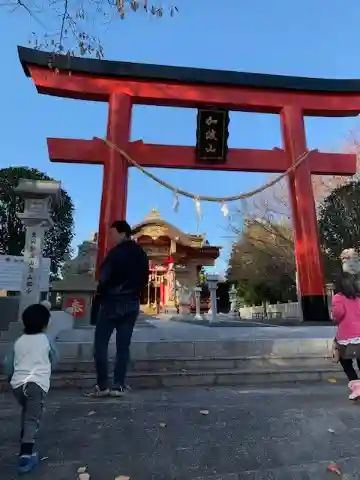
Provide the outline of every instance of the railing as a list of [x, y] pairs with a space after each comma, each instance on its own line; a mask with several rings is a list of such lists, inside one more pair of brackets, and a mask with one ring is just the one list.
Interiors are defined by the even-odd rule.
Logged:
[[[261, 319], [265, 318], [272, 319], [279, 319], [283, 318], [294, 319], [301, 319], [301, 311], [300, 306], [298, 302], [289, 302], [287, 303], [271, 304], [267, 304], [266, 307], [262, 306], [253, 306], [241, 307], [239, 310], [240, 315], [242, 318]], [[331, 304], [331, 296], [329, 296], [329, 307]]]
[[258, 306], [242, 307], [239, 309], [240, 315], [243, 318], [261, 319], [266, 318], [301, 318], [301, 314], [300, 307], [298, 302], [288, 302], [290, 303], [278, 304], [270, 304], [265, 307], [263, 306]]

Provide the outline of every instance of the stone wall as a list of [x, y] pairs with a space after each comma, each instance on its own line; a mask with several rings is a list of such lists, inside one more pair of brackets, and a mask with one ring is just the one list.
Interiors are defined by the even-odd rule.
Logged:
[[19, 303], [20, 297], [7, 297], [3, 296], [5, 297], [0, 297], [0, 331], [6, 331], [8, 328], [10, 323], [17, 321], [18, 315]]
[[[18, 320], [18, 313], [20, 301], [20, 296], [0, 296], [0, 331], [5, 331], [9, 329], [9, 324]], [[46, 292], [42, 292], [40, 299], [42, 300], [46, 298], [47, 294]]]

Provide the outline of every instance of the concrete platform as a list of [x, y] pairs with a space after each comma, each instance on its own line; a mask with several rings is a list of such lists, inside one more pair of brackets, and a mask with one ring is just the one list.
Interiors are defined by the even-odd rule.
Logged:
[[[45, 416], [40, 429], [38, 446], [42, 456], [46, 457], [38, 471], [28, 477], [34, 480], [76, 480], [78, 468], [85, 466], [92, 480], [113, 480], [121, 476], [135, 480], [326, 480], [341, 478], [326, 471], [330, 463], [335, 462], [341, 470], [343, 480], [359, 480], [360, 464], [360, 407], [347, 401], [347, 385], [323, 383], [316, 385], [296, 387], [267, 385], [256, 388], [196, 388], [190, 389], [134, 392], [124, 399], [86, 399], [75, 391], [51, 391], [47, 400]], [[19, 411], [12, 395], [1, 395], [0, 400], [0, 450], [1, 478], [5, 480], [17, 479], [14, 473], [17, 459], [19, 431]]]

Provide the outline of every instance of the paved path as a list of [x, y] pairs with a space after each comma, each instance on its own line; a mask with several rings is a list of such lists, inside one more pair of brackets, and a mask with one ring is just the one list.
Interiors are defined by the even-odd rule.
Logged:
[[[92, 480], [113, 480], [119, 475], [131, 476], [132, 480], [288, 480], [329, 480], [333, 478], [326, 472], [329, 462], [335, 461], [351, 476], [343, 478], [358, 479], [360, 470], [360, 405], [349, 404], [346, 385], [324, 383], [320, 385], [283, 388], [270, 387], [260, 390], [246, 390], [237, 388], [174, 390], [170, 392], [152, 391], [134, 392], [125, 400], [89, 400], [81, 397], [78, 392], [53, 392], [48, 399], [46, 418], [40, 435], [39, 444], [43, 455], [48, 456], [37, 473], [31, 476], [34, 480], [76, 480], [78, 468], [87, 465]], [[18, 432], [16, 416], [17, 410], [10, 394], [0, 398], [0, 458], [1, 478], [5, 480], [16, 478], [13, 473]], [[201, 414], [200, 410], [209, 410], [207, 415]]]
[[[333, 338], [335, 333], [335, 327], [330, 326], [314, 327], [301, 326], [291, 327], [262, 327], [256, 326], [250, 327], [246, 326], [238, 327], [219, 327], [213, 328], [206, 326], [192, 325], [188, 323], [175, 322], [164, 319], [160, 320], [150, 320], [149, 322], [154, 328], [146, 328], [139, 326], [134, 333], [133, 341], [137, 342], [148, 341], [146, 342], [169, 341], [204, 341], [237, 340], [274, 339], [283, 338], [287, 339], [314, 338]], [[62, 341], [76, 342], [83, 341], [87, 341], [91, 342], [93, 338], [93, 329], [90, 328], [78, 329], [62, 332], [58, 338]]]

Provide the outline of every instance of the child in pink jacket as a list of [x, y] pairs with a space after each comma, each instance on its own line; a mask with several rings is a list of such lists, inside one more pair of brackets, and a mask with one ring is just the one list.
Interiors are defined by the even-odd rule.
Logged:
[[[333, 297], [332, 302], [332, 314], [334, 322], [337, 324], [337, 331], [335, 339], [337, 346], [346, 346], [350, 344], [360, 344], [360, 293], [356, 278], [352, 275], [348, 273], [344, 273], [337, 283], [335, 289], [336, 293]], [[354, 400], [360, 397], [360, 383], [357, 372], [355, 371], [352, 358], [341, 358], [341, 352], [339, 361], [349, 381], [349, 387], [352, 391], [349, 398]], [[360, 371], [360, 357], [357, 357], [357, 364]]]

